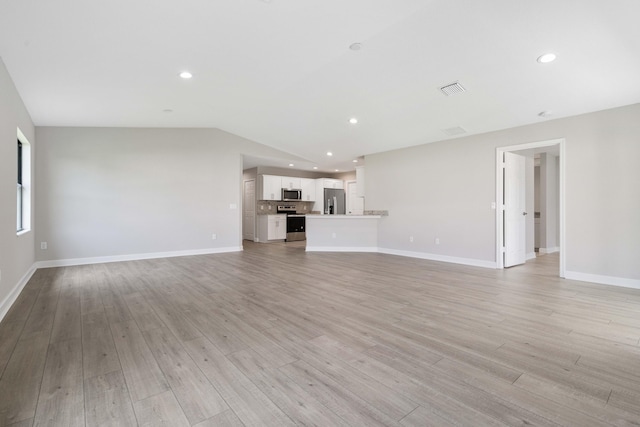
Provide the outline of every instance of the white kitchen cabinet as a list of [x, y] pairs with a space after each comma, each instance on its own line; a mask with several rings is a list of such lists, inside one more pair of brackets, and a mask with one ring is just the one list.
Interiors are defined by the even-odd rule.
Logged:
[[258, 182], [259, 187], [257, 195], [258, 193], [259, 200], [281, 200], [282, 176], [260, 175]]
[[286, 235], [287, 215], [268, 215], [268, 231], [267, 240], [282, 240], [286, 239]]
[[315, 202], [313, 206], [313, 211], [317, 211], [325, 213], [325, 201], [324, 199], [325, 189], [344, 189], [344, 181], [336, 179], [330, 178], [320, 178], [316, 180], [316, 198]]
[[316, 202], [316, 183], [314, 179], [302, 178], [299, 180], [301, 181], [302, 199], [304, 201], [311, 201]]
[[301, 178], [297, 177], [281, 177], [281, 184], [282, 188], [291, 189], [301, 189]]
[[344, 181], [336, 179], [328, 178], [322, 178], [322, 188], [343, 189], [344, 189]]
[[264, 242], [282, 240], [286, 240], [286, 232], [287, 218], [286, 214], [278, 214], [274, 215], [258, 215], [258, 236], [260, 242]]

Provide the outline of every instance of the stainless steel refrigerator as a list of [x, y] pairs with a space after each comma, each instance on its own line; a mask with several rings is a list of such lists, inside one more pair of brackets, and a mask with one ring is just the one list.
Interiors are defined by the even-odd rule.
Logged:
[[342, 189], [332, 189], [324, 188], [324, 205], [325, 214], [346, 214], [345, 203], [345, 191]]

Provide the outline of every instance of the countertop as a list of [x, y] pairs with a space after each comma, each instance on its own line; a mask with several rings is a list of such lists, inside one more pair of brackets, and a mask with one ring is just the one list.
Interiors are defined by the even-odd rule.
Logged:
[[323, 214], [325, 215], [317, 214], [306, 214], [306, 218], [321, 219], [377, 219], [382, 218], [382, 215], [358, 215], [336, 214]]

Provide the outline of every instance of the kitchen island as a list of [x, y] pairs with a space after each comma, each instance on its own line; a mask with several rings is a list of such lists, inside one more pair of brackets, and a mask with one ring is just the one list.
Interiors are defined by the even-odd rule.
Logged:
[[362, 215], [306, 214], [306, 251], [313, 252], [376, 252], [378, 244], [378, 223], [384, 217], [380, 215]]

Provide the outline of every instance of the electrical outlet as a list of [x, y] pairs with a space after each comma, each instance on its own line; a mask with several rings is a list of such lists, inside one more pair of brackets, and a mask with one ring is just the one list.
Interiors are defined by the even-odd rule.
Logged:
[[48, 246], [47, 242], [41, 242], [41, 250], [46, 250]]
[[413, 242], [414, 240], [414, 236], [410, 236], [409, 238], [409, 242]]
[[264, 205], [260, 205], [260, 209], [263, 210], [264, 210]]
[[440, 244], [440, 240], [439, 238], [435, 238], [435, 244], [438, 245]]
[[237, 204], [233, 203], [229, 205], [229, 209], [233, 210], [237, 209]]
[[492, 202], [491, 205], [491, 209], [495, 210], [496, 208], [496, 202]]
[[216, 240], [217, 239], [217, 235], [218, 234], [214, 233], [212, 235], [212, 240]]
[[271, 210], [271, 205], [268, 205], [268, 210]]
[[332, 234], [332, 238], [336, 238], [337, 236], [337, 235], [334, 231]]

